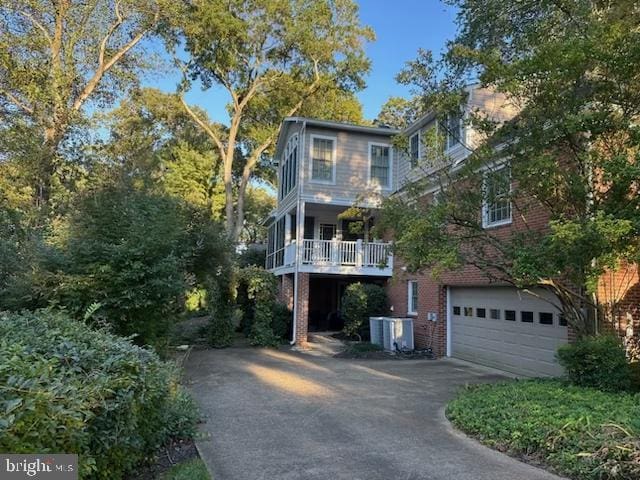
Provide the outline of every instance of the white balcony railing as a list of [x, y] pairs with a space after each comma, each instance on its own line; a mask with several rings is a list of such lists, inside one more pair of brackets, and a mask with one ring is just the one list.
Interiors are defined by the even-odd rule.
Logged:
[[313, 265], [344, 266], [361, 267], [372, 267], [387, 268], [391, 267], [390, 243], [374, 242], [365, 242], [361, 240], [353, 241], [323, 240], [316, 240], [304, 239], [301, 257], [302, 264]]

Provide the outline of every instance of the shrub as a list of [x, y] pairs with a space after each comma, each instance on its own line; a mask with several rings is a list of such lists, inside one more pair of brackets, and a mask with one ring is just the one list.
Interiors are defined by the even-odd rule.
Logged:
[[273, 314], [272, 327], [275, 335], [280, 338], [289, 338], [292, 329], [293, 317], [292, 311], [286, 306], [278, 302], [277, 301], [273, 307]]
[[40, 310], [32, 313], [12, 314], [0, 313], [0, 399], [0, 451], [22, 453], [47, 452], [68, 452], [80, 455], [80, 478], [113, 479], [121, 478], [139, 464], [150, 458], [158, 448], [173, 439], [193, 437], [198, 414], [192, 401], [179, 385], [175, 367], [160, 360], [154, 352], [134, 345], [128, 340], [102, 331], [93, 330], [62, 312]]
[[249, 339], [252, 345], [261, 346], [274, 346], [280, 343], [281, 339], [280, 333], [284, 330], [282, 324], [281, 311], [277, 306], [277, 280], [274, 275], [262, 268], [250, 266], [240, 270], [238, 286], [238, 305], [243, 309], [243, 330]]
[[50, 303], [63, 306], [77, 319], [82, 319], [88, 307], [96, 302], [102, 305], [97, 315], [110, 325], [115, 333], [126, 336], [136, 335], [135, 343], [160, 347], [166, 343], [171, 322], [185, 311], [185, 292], [201, 287], [205, 283], [215, 284], [217, 279], [228, 267], [230, 254], [219, 227], [206, 214], [175, 199], [119, 186], [90, 192], [78, 200], [72, 215], [51, 226], [51, 233], [45, 236], [38, 248], [31, 248], [37, 255], [34, 264], [11, 282], [10, 289], [25, 292], [12, 296], [13, 302], [3, 302], [4, 307], [13, 310], [41, 307]]
[[603, 335], [602, 336], [588, 337], [560, 347], [557, 353], [558, 360], [565, 369], [569, 380], [576, 385], [596, 388], [607, 391], [618, 391], [629, 390], [632, 384], [630, 366], [627, 360], [625, 351], [620, 341], [615, 336]]
[[368, 335], [369, 322], [368, 320], [370, 316], [379, 316], [388, 314], [388, 301], [385, 289], [383, 287], [373, 284], [354, 283], [348, 286], [342, 298], [342, 314], [345, 321], [344, 331], [347, 335], [360, 337]]

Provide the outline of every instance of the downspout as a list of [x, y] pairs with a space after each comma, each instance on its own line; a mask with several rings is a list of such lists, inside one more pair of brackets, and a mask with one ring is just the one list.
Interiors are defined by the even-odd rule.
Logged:
[[451, 315], [451, 289], [448, 285], [446, 288], [446, 311], [445, 309], [446, 315], [446, 356], [450, 358], [452, 353], [451, 348], [452, 341], [451, 334], [451, 329], [452, 331], [451, 324], [452, 320]]
[[302, 174], [304, 170], [303, 166], [306, 152], [306, 120], [303, 122], [300, 134], [300, 147], [298, 152], [299, 158], [297, 164], [298, 171], [297, 176], [296, 211], [296, 243], [295, 252], [294, 275], [294, 291], [293, 314], [293, 323], [291, 345], [296, 344], [298, 302], [298, 286], [300, 251], [300, 245], [305, 241], [301, 238], [300, 223], [304, 224], [304, 215], [300, 216], [301, 206], [301, 195], [303, 188]]

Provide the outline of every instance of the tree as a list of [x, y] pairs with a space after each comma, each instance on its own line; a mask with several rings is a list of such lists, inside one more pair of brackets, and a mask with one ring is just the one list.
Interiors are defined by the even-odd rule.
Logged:
[[0, 108], [3, 129], [30, 128], [30, 134], [38, 139], [31, 156], [35, 202], [42, 207], [48, 206], [53, 179], [59, 168], [59, 148], [71, 130], [83, 120], [84, 110], [89, 104], [96, 106], [108, 105], [137, 81], [139, 73], [148, 67], [150, 57], [142, 47], [142, 40], [150, 36], [177, 5], [163, 0], [152, 1], [92, 0], [88, 1], [60, 0], [49, 2], [22, 0], [0, 2]]
[[276, 197], [265, 189], [260, 187], [250, 186], [247, 191], [245, 222], [241, 236], [242, 241], [248, 244], [252, 244], [266, 241], [267, 229], [263, 223], [264, 221], [276, 206]]
[[[177, 95], [164, 93], [156, 89], [145, 88], [137, 90], [112, 111], [104, 115], [102, 124], [109, 132], [108, 140], [96, 146], [95, 154], [98, 158], [93, 163], [95, 182], [126, 183], [130, 182], [183, 200], [199, 208], [209, 211], [212, 217], [218, 219], [222, 218], [224, 199], [219, 181], [220, 167], [219, 157], [209, 137], [202, 130], [193, 128], [193, 120], [183, 107]], [[203, 111], [197, 110], [199, 116], [214, 128]], [[102, 164], [105, 168], [97, 169], [96, 164]]]
[[[240, 236], [244, 223], [246, 191], [256, 167], [273, 148], [282, 119], [300, 112], [310, 97], [320, 98], [333, 90], [349, 91], [363, 86], [362, 74], [370, 67], [363, 51], [362, 42], [373, 38], [373, 32], [359, 23], [356, 5], [350, 0], [253, 0], [209, 1], [198, 0], [192, 3], [180, 27], [184, 38], [184, 47], [190, 58], [185, 67], [185, 90], [191, 81], [198, 79], [206, 89], [218, 85], [229, 93], [229, 128], [212, 128], [183, 100], [186, 109], [197, 123], [211, 138], [222, 161], [222, 178], [225, 188], [225, 218], [228, 235], [235, 242]], [[244, 161], [236, 192], [234, 188], [233, 169], [238, 150], [242, 152]]]
[[414, 100], [409, 100], [402, 97], [392, 96], [384, 103], [374, 123], [378, 125], [384, 125], [399, 130], [403, 129], [417, 119], [419, 115], [419, 103]]
[[[402, 82], [412, 86], [424, 105], [437, 111], [442, 126], [447, 115], [458, 112], [466, 97], [465, 84], [475, 77], [481, 86], [502, 94], [515, 111], [512, 119], [504, 122], [471, 110], [466, 121], [487, 139], [474, 148], [462, 169], [444, 169], [429, 180], [443, 187], [437, 201], [410, 202], [423, 194], [425, 182], [418, 182], [404, 200], [396, 198], [386, 204], [388, 226], [396, 232], [396, 247], [412, 269], [429, 268], [436, 273], [467, 264], [474, 265], [489, 278], [526, 288], [539, 286], [550, 290], [559, 298], [562, 311], [579, 336], [593, 331], [594, 294], [600, 274], [625, 262], [637, 262], [640, 245], [640, 201], [637, 194], [637, 180], [640, 176], [640, 128], [637, 121], [640, 111], [638, 11], [635, 2], [546, 1], [534, 2], [512, 2], [504, 0], [452, 0], [459, 10], [460, 31], [441, 61], [434, 61], [430, 52], [422, 52], [398, 77]], [[483, 229], [481, 214], [483, 201], [494, 201], [494, 171], [506, 164], [510, 186], [502, 197], [511, 202], [514, 218], [524, 218], [532, 208], [542, 208], [549, 217], [549, 227], [544, 230], [526, 224], [508, 236], [500, 229]]]

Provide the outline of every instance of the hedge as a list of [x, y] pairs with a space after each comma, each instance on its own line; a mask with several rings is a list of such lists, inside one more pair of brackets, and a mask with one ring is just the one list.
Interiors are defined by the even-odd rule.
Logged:
[[77, 453], [80, 460], [80, 478], [113, 479], [121, 478], [141, 463], [151, 458], [159, 448], [173, 439], [188, 438], [194, 436], [197, 412], [191, 399], [179, 385], [175, 366], [160, 360], [154, 352], [134, 345], [131, 341], [100, 330], [93, 330], [61, 311], [39, 310], [34, 312], [0, 313], [0, 398], [0, 451], [16, 453]]

